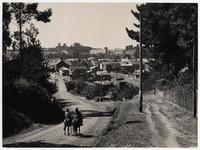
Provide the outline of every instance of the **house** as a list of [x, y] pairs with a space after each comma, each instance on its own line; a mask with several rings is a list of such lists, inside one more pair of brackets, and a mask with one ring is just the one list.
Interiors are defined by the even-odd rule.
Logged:
[[96, 81], [111, 81], [112, 77], [107, 71], [96, 71], [96, 73], [94, 79]]
[[62, 74], [64, 76], [69, 76], [71, 73], [71, 69], [65, 67], [61, 67], [59, 70], [60, 74]]
[[63, 67], [69, 68], [70, 66], [71, 65], [63, 60], [60, 60], [56, 62], [55, 65], [56, 70], [59, 71], [60, 68]]
[[122, 70], [129, 72], [133, 72], [137, 69], [139, 69], [139, 61], [138, 61], [135, 59], [131, 59], [125, 58], [126, 59], [122, 59], [120, 62], [120, 66]]
[[87, 78], [87, 72], [89, 69], [87, 66], [83, 65], [72, 65], [71, 67], [70, 65], [71, 73], [71, 77], [72, 79], [81, 78], [86, 80]]
[[92, 48], [94, 49], [90, 50], [90, 54], [95, 54], [95, 55], [100, 53], [104, 53], [105, 55], [106, 51], [107, 50], [100, 48]]
[[115, 70], [115, 68], [120, 67], [120, 63], [118, 62], [101, 62], [99, 68], [100, 66], [100, 70], [104, 71], [108, 71], [109, 72]]

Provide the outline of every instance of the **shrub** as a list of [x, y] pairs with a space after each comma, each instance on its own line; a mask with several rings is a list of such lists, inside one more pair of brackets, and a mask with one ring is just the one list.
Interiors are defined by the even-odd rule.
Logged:
[[57, 92], [57, 87], [55, 83], [52, 83], [47, 80], [46, 80], [42, 82], [41, 81], [40, 86], [42, 86], [44, 88], [48, 91], [49, 95], [51, 95]]
[[3, 110], [3, 138], [4, 138], [13, 134], [15, 134], [19, 132], [23, 129], [30, 126], [32, 123], [30, 119], [26, 116], [24, 114], [20, 113], [8, 108], [9, 107], [4, 107]]
[[99, 93], [99, 89], [97, 85], [93, 83], [90, 83], [86, 85], [84, 89], [83, 87], [83, 91], [82, 89], [81, 94], [87, 97], [87, 98], [91, 98], [98, 95]]
[[68, 91], [73, 90], [75, 89], [75, 85], [73, 81], [68, 81], [70, 82], [65, 82], [65, 85]]
[[[14, 130], [8, 131], [11, 127], [12, 127], [16, 130], [20, 130], [22, 127], [26, 127], [28, 125], [25, 123], [31, 121], [25, 121], [25, 122], [21, 121], [19, 115], [15, 118], [16, 114], [23, 114], [23, 118], [30, 118], [24, 120], [30, 120], [34, 122], [45, 123], [49, 124], [50, 123], [58, 123], [62, 121], [63, 121], [64, 112], [63, 111], [56, 102], [52, 102], [50, 99], [49, 93], [46, 89], [35, 84], [28, 83], [23, 80], [19, 80], [22, 81], [27, 84], [20, 84], [23, 82], [15, 82], [19, 84], [14, 84], [4, 85], [3, 92], [3, 107], [4, 109], [3, 113], [4, 119], [3, 126], [5, 130], [5, 135], [13, 133], [14, 135]], [[22, 124], [19, 126], [15, 126], [13, 127], [13, 121], [15, 124], [16, 120]]]

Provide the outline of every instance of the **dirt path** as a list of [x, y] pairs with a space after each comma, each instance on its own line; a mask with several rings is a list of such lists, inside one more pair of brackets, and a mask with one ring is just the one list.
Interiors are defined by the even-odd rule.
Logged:
[[159, 115], [159, 118], [164, 125], [165, 123], [165, 128], [167, 131], [167, 138], [165, 142], [165, 146], [168, 147], [180, 147], [180, 146], [177, 141], [176, 138], [177, 134], [178, 136], [178, 131], [176, 131], [176, 130], [173, 126], [170, 120], [165, 116], [161, 113], [159, 111], [159, 106], [157, 104], [153, 104], [152, 106], [155, 114]]
[[[171, 105], [155, 96], [151, 95], [148, 95], [148, 97], [144, 97], [145, 101], [145, 108], [146, 118], [148, 122], [150, 130], [151, 130], [152, 134], [152, 138], [151, 140], [153, 144], [157, 147], [186, 147], [195, 146], [197, 141], [197, 136], [195, 132], [190, 132], [190, 128], [187, 128], [193, 125], [191, 124], [187, 124], [183, 122], [183, 118], [182, 116], [178, 117], [177, 118], [178, 114], [185, 114], [185, 117], [190, 118], [192, 118], [189, 113], [184, 110], [182, 110]], [[188, 125], [188, 127], [187, 127], [184, 125]]]
[[149, 127], [152, 133], [152, 143], [156, 146], [158, 146], [160, 142], [158, 141], [159, 133], [155, 126], [155, 123], [152, 118], [152, 114], [150, 110], [150, 106], [148, 105], [145, 109], [146, 114], [146, 118], [149, 125]]
[[[49, 144], [59, 146], [79, 146], [83, 147], [88, 146], [92, 146], [97, 136], [108, 124], [110, 120], [111, 116], [111, 114], [107, 111], [106, 106], [100, 105], [98, 103], [90, 102], [81, 97], [75, 96], [70, 93], [66, 91], [66, 88], [63, 80], [61, 76], [58, 76], [58, 86], [59, 92], [55, 94], [55, 96], [64, 108], [67, 107], [73, 110], [77, 107], [78, 107], [85, 117], [83, 121], [84, 126], [81, 127], [81, 135], [78, 137], [72, 136], [68, 136], [64, 135], [63, 128], [63, 123], [54, 126], [42, 131], [36, 133], [30, 134], [32, 133], [26, 133], [29, 135], [23, 135], [24, 138], [20, 138], [16, 137], [11, 141], [10, 140], [7, 144], [15, 142], [16, 143], [22, 142], [29, 143], [41, 143]], [[4, 144], [6, 144], [6, 139], [4, 139]]]

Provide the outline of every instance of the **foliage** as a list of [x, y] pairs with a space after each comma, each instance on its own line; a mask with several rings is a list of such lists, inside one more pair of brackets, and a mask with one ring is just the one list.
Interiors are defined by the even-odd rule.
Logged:
[[9, 108], [4, 108], [3, 111], [3, 138], [4, 138], [13, 134], [19, 133], [19, 132], [25, 128], [30, 126], [32, 123], [30, 119], [26, 116], [25, 115], [14, 110]]
[[82, 58], [86, 58], [86, 57], [90, 56], [90, 51], [92, 48], [93, 47], [85, 46], [84, 46], [79, 43], [75, 43], [69, 47], [70, 55], [72, 55], [72, 57], [80, 59]]
[[189, 70], [185, 70], [187, 71], [181, 72], [179, 74], [179, 78], [177, 79], [177, 83], [178, 85], [182, 85], [182, 86], [187, 84], [190, 83], [191, 83], [192, 75], [192, 74]]
[[11, 44], [9, 41], [10, 36], [9, 33], [9, 24], [11, 19], [15, 19], [20, 29], [23, 27], [30, 25], [25, 31], [15, 32], [15, 40], [12, 45], [14, 49], [19, 48], [18, 44], [23, 42], [23, 47], [20, 47], [20, 58], [6, 62], [4, 63], [3, 70], [4, 75], [3, 84], [3, 106], [4, 110], [3, 115], [4, 122], [3, 123], [4, 131], [3, 136], [7, 136], [16, 133], [20, 131], [25, 127], [29, 127], [32, 121], [36, 122], [45, 123], [57, 123], [63, 120], [63, 111], [56, 102], [57, 101], [51, 102], [51, 95], [56, 92], [56, 86], [48, 81], [49, 74], [50, 70], [47, 66], [47, 61], [43, 55], [43, 50], [37, 37], [39, 32], [37, 28], [35, 28], [34, 24], [30, 24], [31, 20], [34, 19], [38, 21], [46, 22], [50, 22], [51, 11], [50, 9], [43, 11], [37, 11], [38, 3], [4, 3], [4, 8], [3, 13], [5, 17], [3, 21], [3, 28], [4, 32], [3, 39], [8, 40], [4, 42], [3, 49], [7, 50], [5, 49]]
[[45, 23], [50, 21], [49, 17], [52, 15], [51, 9], [46, 10], [42, 11], [37, 10], [38, 6], [38, 3], [11, 3], [12, 9], [12, 13], [14, 13], [16, 20], [18, 24], [22, 23], [22, 25], [26, 23], [27, 22], [28, 22], [32, 19], [37, 19], [35, 20], [40, 21], [45, 22]]
[[74, 90], [75, 89], [75, 85], [73, 81], [68, 81], [70, 82], [65, 82], [65, 85], [67, 89], [67, 91]]
[[37, 45], [31, 45], [23, 49], [23, 64], [22, 77], [23, 75], [26, 79], [34, 81], [38, 83], [44, 82], [49, 76], [49, 68], [47, 67], [47, 63], [44, 57], [43, 56], [43, 51], [40, 45], [40, 43], [35, 44]]
[[3, 3], [3, 22], [2, 20], [3, 28], [3, 52], [6, 53], [7, 47], [8, 47], [10, 46], [12, 41], [10, 37], [10, 34], [9, 25], [11, 21], [12, 16], [11, 18], [10, 8], [10, 4], [8, 3]]
[[138, 88], [128, 83], [127, 83], [121, 88], [117, 86], [113, 85], [107, 86], [106, 87], [95, 83], [81, 81], [79, 80], [75, 81], [70, 81], [65, 83], [66, 87], [68, 91], [73, 92], [82, 96], [84, 96], [88, 99], [93, 98], [97, 96], [107, 96], [105, 95], [110, 94], [113, 96], [113, 100], [120, 100], [124, 97], [126, 99], [130, 99], [135, 95], [138, 93]]
[[44, 88], [36, 84], [27, 82], [24, 85], [24, 82], [18, 81], [20, 82], [15, 82], [15, 84], [4, 86], [3, 93], [4, 93], [3, 98], [4, 109], [8, 110], [9, 109], [22, 113], [35, 122], [46, 123], [57, 123], [61, 121], [62, 121], [63, 113], [62, 109], [54, 102], [51, 101], [51, 97], [47, 90]]
[[[142, 23], [140, 22], [142, 26], [142, 39], [143, 47], [147, 49], [152, 52], [154, 59], [155, 57], [156, 63], [153, 67], [154, 67], [155, 71], [158, 71], [162, 73], [164, 78], [170, 77], [173, 80], [178, 77], [179, 71], [187, 65], [191, 71], [192, 69], [192, 53], [193, 45], [196, 39], [197, 33], [197, 4], [187, 3], [161, 3], [157, 4], [153, 3], [146, 3], [148, 4], [143, 4], [139, 6], [137, 4], [137, 12], [132, 11], [133, 15], [140, 21], [140, 15]], [[139, 32], [137, 31], [130, 30], [126, 28], [128, 34], [130, 38], [134, 40], [139, 41]], [[139, 24], [134, 24], [135, 27], [139, 27]]]
[[118, 87], [114, 87], [113, 89], [113, 93], [114, 99], [122, 100], [123, 98], [127, 99], [131, 99], [134, 95], [138, 94], [138, 89], [139, 91], [138, 87], [136, 87], [129, 83], [126, 83], [125, 85], [120, 88]]
[[[7, 50], [6, 49], [6, 47], [11, 45], [11, 39], [9, 35], [10, 31], [9, 30], [9, 25], [11, 21], [11, 19], [16, 20], [17, 24], [19, 28], [19, 31], [15, 31], [14, 34], [15, 41], [13, 42], [14, 46], [13, 44], [14, 47], [19, 47], [19, 43], [21, 42], [21, 45], [24, 47], [26, 45], [26, 41], [23, 36], [25, 36], [25, 33], [27, 33], [27, 31], [25, 32], [23, 31], [23, 27], [31, 22], [32, 19], [34, 19], [38, 21], [41, 21], [45, 23], [50, 22], [50, 17], [52, 14], [51, 8], [43, 11], [39, 11], [38, 8], [38, 3], [22, 3], [16, 2], [18, 3], [3, 3], [3, 15], [4, 13], [3, 20], [3, 28], [4, 32], [3, 36], [5, 40], [4, 39], [4, 44], [3, 49]], [[22, 37], [22, 39], [19, 38]]]

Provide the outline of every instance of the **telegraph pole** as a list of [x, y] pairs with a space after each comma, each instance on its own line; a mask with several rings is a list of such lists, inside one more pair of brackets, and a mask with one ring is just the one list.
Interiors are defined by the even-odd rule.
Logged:
[[194, 108], [194, 113], [193, 111], [194, 115], [194, 118], [197, 118], [196, 114], [197, 116], [197, 46], [196, 44], [197, 38], [195, 33], [198, 33], [196, 32], [194, 33], [193, 34], [193, 92]]
[[142, 13], [141, 15], [142, 12], [140, 12], [140, 25], [139, 40], [140, 44], [139, 45], [139, 111], [142, 112], [143, 110], [142, 102], [143, 102], [142, 87], [142, 15], [141, 17]]

